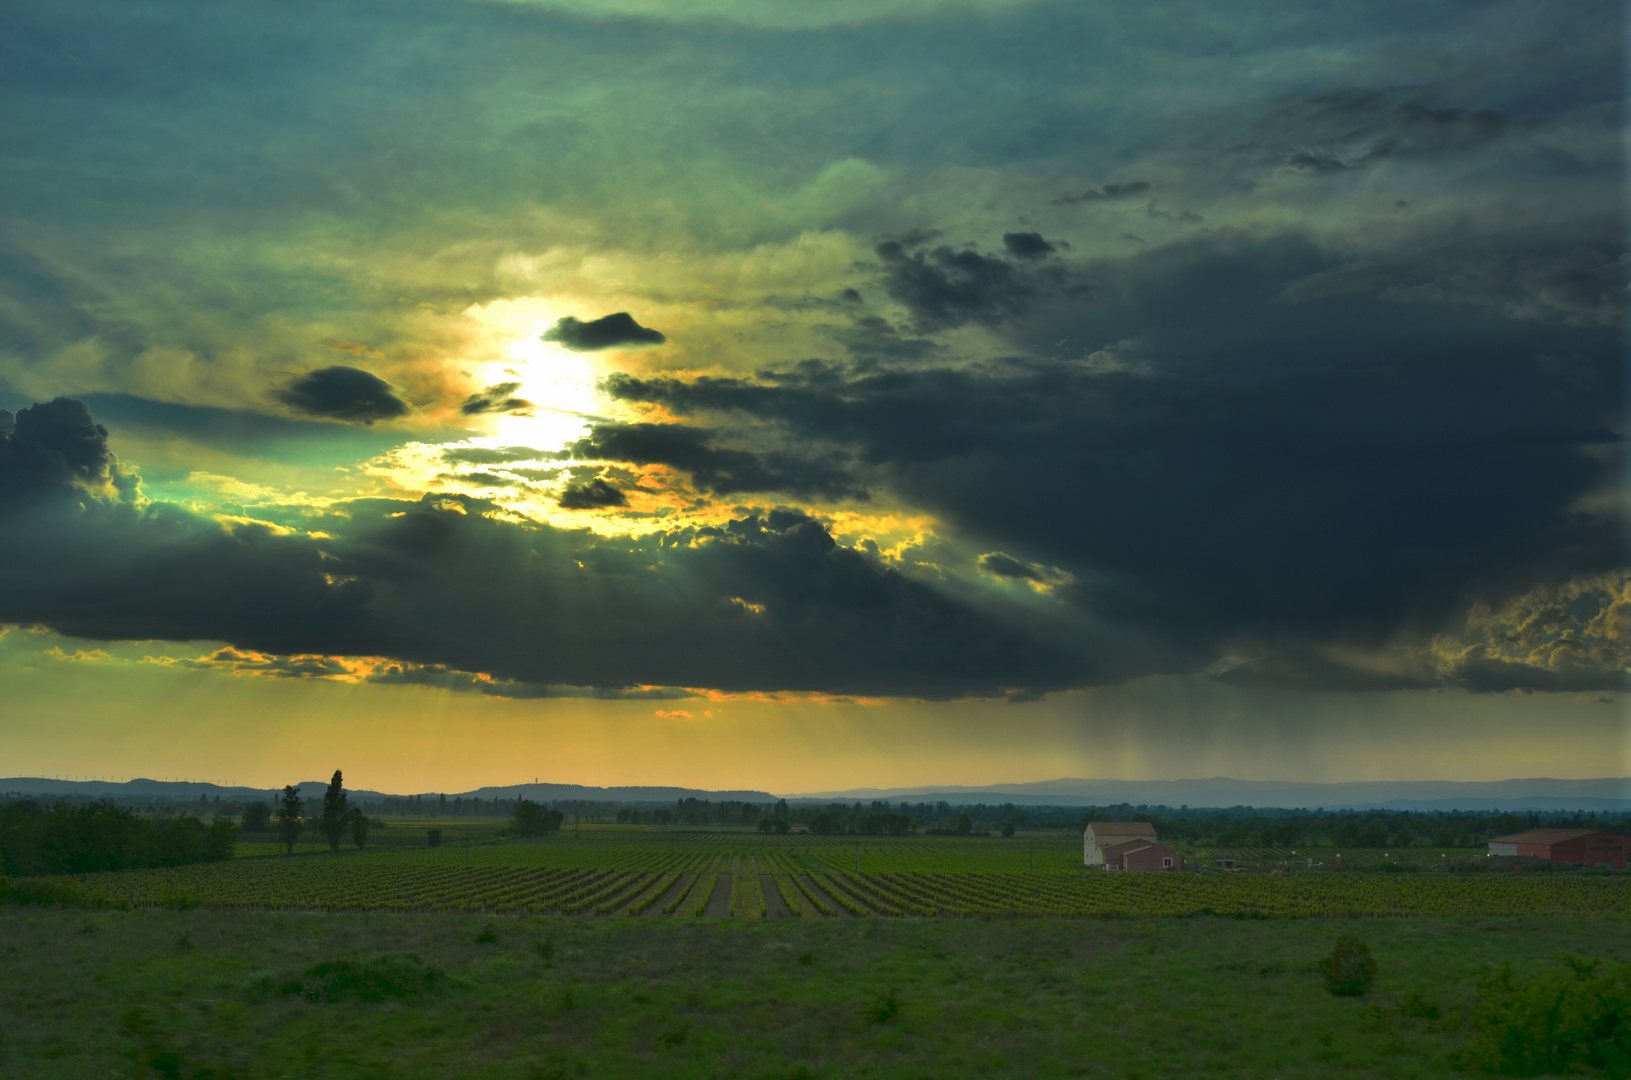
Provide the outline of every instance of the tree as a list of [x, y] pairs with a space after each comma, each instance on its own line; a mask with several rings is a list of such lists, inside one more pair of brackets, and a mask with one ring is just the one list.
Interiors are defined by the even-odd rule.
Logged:
[[283, 798], [277, 814], [280, 840], [285, 845], [287, 853], [292, 854], [294, 844], [303, 830], [303, 804], [298, 787], [289, 784], [283, 790]]
[[242, 827], [245, 832], [266, 832], [271, 815], [271, 808], [267, 803], [255, 802], [246, 806], [242, 818]]
[[973, 822], [970, 816], [966, 812], [959, 815], [955, 830], [956, 834], [962, 836], [971, 835], [973, 828]]
[[360, 850], [365, 847], [370, 821], [360, 808], [353, 808], [348, 811], [346, 822], [356, 847]]
[[348, 814], [349, 808], [347, 795], [343, 788], [342, 772], [336, 769], [323, 798], [323, 806], [319, 822], [320, 829], [329, 843], [332, 851], [337, 852], [349, 824]]
[[522, 799], [517, 801], [512, 817], [512, 824], [517, 834], [524, 837], [538, 836], [557, 831], [561, 826], [564, 816], [560, 811], [552, 810], [526, 799]]

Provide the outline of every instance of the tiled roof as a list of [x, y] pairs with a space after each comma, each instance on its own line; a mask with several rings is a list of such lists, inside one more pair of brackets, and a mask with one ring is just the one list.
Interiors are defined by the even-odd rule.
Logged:
[[1146, 836], [1152, 838], [1156, 837], [1156, 830], [1152, 824], [1145, 822], [1104, 822], [1096, 821], [1088, 823], [1088, 827], [1092, 828], [1096, 836]]
[[1492, 838], [1490, 842], [1545, 845], [1561, 843], [1584, 836], [1591, 835], [1602, 830], [1575, 828], [1538, 828], [1506, 836]]

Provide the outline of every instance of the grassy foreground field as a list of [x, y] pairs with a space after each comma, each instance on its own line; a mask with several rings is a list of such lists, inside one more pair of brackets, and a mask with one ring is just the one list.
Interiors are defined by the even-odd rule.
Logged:
[[[1159, 919], [1065, 920], [816, 920], [586, 919], [415, 914], [289, 914], [192, 910], [106, 911], [0, 906], [0, 1074], [9, 1077], [363, 1078], [872, 1077], [1227, 1077], [1444, 1076], [1465, 1036], [1456, 1017], [1471, 1002], [1476, 974], [1506, 959], [1525, 971], [1554, 965], [1563, 951], [1631, 961], [1631, 922], [1623, 918], [1318, 920]], [[1313, 966], [1342, 932], [1358, 932], [1380, 961], [1377, 984], [1364, 1000], [1327, 995]], [[1410, 1018], [1396, 1006], [1418, 1000], [1439, 1006], [1440, 1020]]]

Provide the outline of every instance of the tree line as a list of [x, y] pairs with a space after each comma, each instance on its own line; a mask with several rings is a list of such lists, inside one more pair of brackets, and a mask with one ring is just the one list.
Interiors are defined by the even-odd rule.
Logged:
[[177, 865], [231, 858], [239, 826], [231, 817], [219, 817], [208, 823], [193, 815], [145, 817], [129, 809], [104, 802], [75, 805], [62, 801], [51, 804], [25, 800], [0, 804], [0, 872], [12, 876], [85, 873], [140, 867]]

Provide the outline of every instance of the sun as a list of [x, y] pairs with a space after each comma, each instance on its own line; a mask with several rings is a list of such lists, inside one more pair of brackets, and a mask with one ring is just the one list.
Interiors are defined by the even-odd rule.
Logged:
[[540, 339], [545, 323], [536, 332], [513, 341], [509, 347], [510, 363], [491, 364], [487, 374], [490, 384], [519, 383], [509, 396], [530, 403], [527, 408], [502, 414], [497, 419], [494, 437], [506, 445], [521, 445], [544, 451], [555, 451], [586, 435], [593, 420], [604, 415], [608, 403], [595, 386], [600, 373], [590, 359]]

